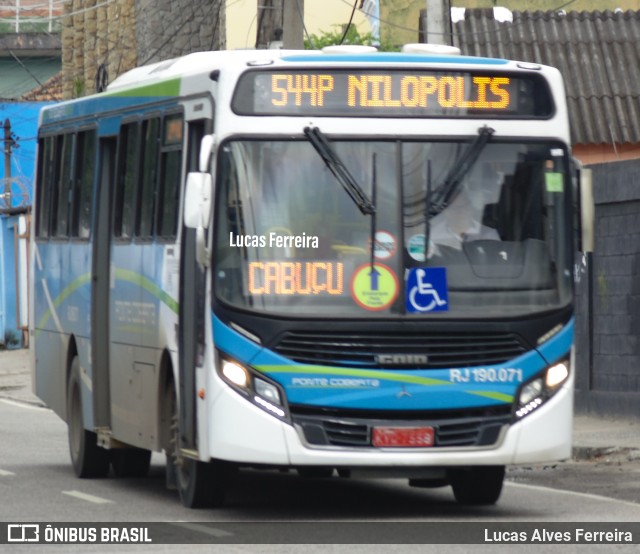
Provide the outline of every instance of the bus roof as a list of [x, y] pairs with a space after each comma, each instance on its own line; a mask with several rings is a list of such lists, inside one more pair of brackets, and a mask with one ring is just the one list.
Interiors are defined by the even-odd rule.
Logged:
[[154, 82], [175, 77], [222, 69], [228, 67], [270, 65], [278, 60], [291, 64], [299, 63], [366, 64], [430, 64], [503, 66], [510, 62], [503, 59], [465, 56], [394, 52], [369, 52], [365, 53], [353, 52], [337, 53], [333, 51], [325, 53], [321, 50], [266, 50], [243, 50], [199, 52], [133, 69], [114, 80], [107, 88], [108, 92], [144, 85], [145, 82]]

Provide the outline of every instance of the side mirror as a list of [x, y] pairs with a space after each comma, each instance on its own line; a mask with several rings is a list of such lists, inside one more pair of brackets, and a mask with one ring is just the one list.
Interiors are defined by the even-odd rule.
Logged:
[[212, 177], [209, 173], [199, 172], [190, 172], [187, 177], [184, 205], [184, 223], [187, 228], [195, 229], [208, 227], [211, 214]]
[[592, 170], [584, 168], [580, 170], [580, 181], [579, 179], [580, 195], [581, 232], [582, 252], [593, 252], [594, 246], [594, 229], [595, 207], [593, 193]]

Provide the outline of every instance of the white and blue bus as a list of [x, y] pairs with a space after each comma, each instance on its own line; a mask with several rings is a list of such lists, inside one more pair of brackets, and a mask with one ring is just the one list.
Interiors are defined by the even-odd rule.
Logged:
[[141, 476], [148, 471], [152, 451], [167, 453], [167, 485], [177, 488], [185, 506], [219, 505], [241, 466], [297, 469], [301, 476], [383, 476], [407, 478], [413, 486], [450, 485], [459, 503], [492, 504], [500, 496], [506, 465], [568, 458], [571, 448], [574, 366], [573, 261], [579, 187], [570, 153], [569, 127], [563, 82], [558, 70], [534, 64], [464, 56], [416, 44], [399, 53], [381, 53], [369, 48], [327, 48], [322, 51], [251, 51], [203, 52], [135, 69], [116, 79], [105, 92], [45, 108], [40, 117], [32, 241], [31, 337], [34, 391], [68, 424], [71, 459], [78, 477]]

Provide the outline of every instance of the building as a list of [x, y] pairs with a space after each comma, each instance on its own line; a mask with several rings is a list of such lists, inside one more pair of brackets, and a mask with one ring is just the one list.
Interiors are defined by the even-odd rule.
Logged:
[[61, 50], [59, 18], [62, 12], [62, 2], [58, 0], [22, 0], [18, 2], [3, 2], [0, 6], [0, 76], [0, 101], [18, 102], [24, 94], [41, 85], [60, 72], [61, 64]]
[[455, 11], [457, 17], [453, 23], [455, 45], [460, 47], [464, 54], [512, 59], [539, 63], [557, 67], [564, 76], [569, 107], [574, 155], [585, 164], [602, 163], [640, 158], [640, 73], [636, 70], [640, 65], [640, 11], [568, 12], [561, 11], [535, 12], [482, 9]]
[[137, 66], [155, 62], [202, 50], [215, 50], [224, 48], [225, 9], [223, 0], [74, 0], [65, 2], [62, 35], [62, 68], [63, 97], [68, 98], [86, 95], [103, 89], [106, 84], [125, 72]]
[[575, 270], [578, 311], [576, 322], [576, 410], [604, 415], [640, 417], [640, 71], [640, 11], [548, 12], [526, 12], [490, 10], [459, 10], [453, 24], [455, 44], [459, 46], [464, 54], [507, 58], [555, 66], [564, 74], [569, 109], [574, 155], [592, 170], [595, 202], [595, 252], [577, 261]]

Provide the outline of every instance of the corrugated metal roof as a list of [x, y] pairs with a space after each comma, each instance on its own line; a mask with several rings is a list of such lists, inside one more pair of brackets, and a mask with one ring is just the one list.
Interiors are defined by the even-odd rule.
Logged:
[[496, 21], [493, 9], [466, 9], [464, 19], [453, 23], [455, 45], [460, 47], [463, 54], [502, 58], [539, 63], [557, 67], [565, 77], [573, 144], [640, 143], [640, 11], [548, 12], [512, 11], [513, 21]]

